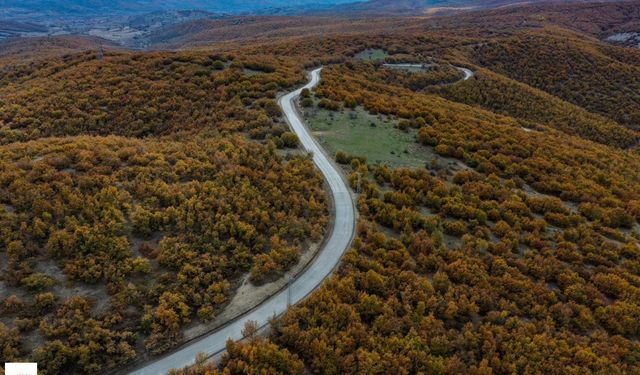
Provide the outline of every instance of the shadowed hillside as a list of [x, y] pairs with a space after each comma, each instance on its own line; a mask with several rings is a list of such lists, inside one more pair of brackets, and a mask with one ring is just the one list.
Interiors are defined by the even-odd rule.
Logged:
[[620, 49], [587, 40], [582, 36], [568, 33], [533, 33], [521, 33], [507, 39], [498, 39], [475, 48], [472, 57], [474, 62], [540, 89], [593, 112], [602, 114], [632, 129], [640, 130], [640, 51]]

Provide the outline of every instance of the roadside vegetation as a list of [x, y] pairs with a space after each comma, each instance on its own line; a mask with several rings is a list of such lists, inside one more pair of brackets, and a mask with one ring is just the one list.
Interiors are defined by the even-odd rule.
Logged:
[[[564, 373], [569, 368], [576, 373], [631, 373], [637, 370], [636, 355], [640, 349], [637, 339], [639, 310], [637, 303], [639, 255], [636, 237], [629, 235], [627, 225], [607, 224], [590, 216], [585, 204], [576, 213], [570, 205], [555, 197], [528, 193], [518, 186], [517, 178], [504, 180], [493, 174], [464, 171], [454, 174], [452, 183], [425, 170], [372, 168], [356, 163], [351, 178], [361, 192], [358, 203], [361, 220], [353, 249], [346, 255], [340, 273], [325, 286], [275, 325], [273, 340], [284, 348], [299, 354], [314, 373], [431, 373], [454, 374]], [[372, 176], [363, 182], [356, 174]]]
[[306, 374], [304, 362], [295, 354], [274, 344], [264, 337], [257, 336], [250, 330], [247, 334], [247, 342], [236, 343], [232, 341], [226, 342], [226, 351], [219, 363], [212, 363], [204, 357], [197, 358], [195, 365], [188, 368], [171, 370], [168, 375], [213, 375], [244, 374], [257, 375], [261, 374], [286, 375], [302, 375]]

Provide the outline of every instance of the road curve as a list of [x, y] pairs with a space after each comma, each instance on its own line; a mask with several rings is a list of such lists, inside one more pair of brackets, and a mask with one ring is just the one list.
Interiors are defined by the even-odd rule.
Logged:
[[[398, 63], [396, 64], [383, 64], [383, 66], [390, 68], [398, 67], [405, 68], [418, 68], [433, 65], [428, 63], [419, 64], [413, 63]], [[460, 71], [464, 74], [462, 81], [466, 81], [473, 77], [475, 74], [473, 71], [467, 68], [454, 66], [452, 67]]]
[[[304, 88], [311, 89], [319, 83], [321, 68], [311, 71], [311, 81], [305, 86], [282, 97], [279, 103], [292, 130], [297, 134], [304, 149], [313, 154], [313, 161], [327, 181], [334, 204], [335, 214], [333, 225], [323, 247], [313, 261], [306, 269], [291, 285], [291, 302], [295, 304], [301, 301], [320, 285], [327, 276], [331, 274], [350, 244], [355, 232], [356, 219], [355, 206], [346, 183], [340, 173], [305, 127], [296, 110], [294, 103]], [[288, 306], [288, 290], [284, 289], [261, 304], [251, 311], [199, 340], [184, 346], [175, 352], [130, 372], [131, 375], [151, 375], [166, 374], [171, 368], [181, 368], [194, 364], [197, 353], [203, 353], [213, 356], [225, 350], [225, 344], [228, 339], [241, 340], [245, 322], [250, 320], [257, 322], [259, 327], [267, 326], [269, 319], [285, 312]]]
[[464, 76], [463, 80], [466, 81], [474, 76], [474, 72], [472, 70], [465, 68], [459, 67], [455, 67], [462, 72], [463, 72]]

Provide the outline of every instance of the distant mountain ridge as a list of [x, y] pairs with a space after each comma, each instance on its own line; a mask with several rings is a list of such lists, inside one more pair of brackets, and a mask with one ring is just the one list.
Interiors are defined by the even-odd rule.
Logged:
[[388, 14], [405, 15], [436, 14], [462, 10], [499, 7], [500, 6], [521, 3], [533, 3], [537, 0], [528, 1], [510, 0], [371, 0], [350, 4], [338, 4], [332, 7], [328, 12], [359, 14], [369, 14], [387, 16]]
[[10, 9], [67, 15], [102, 15], [111, 14], [128, 15], [136, 13], [145, 13], [159, 11], [186, 10], [201, 10], [211, 12], [233, 13], [254, 12], [272, 8], [320, 8], [335, 5], [355, 2], [357, 0], [299, 0], [294, 2], [283, 0], [0, 0], [0, 9]]
[[88, 35], [108, 40], [132, 48], [148, 48], [151, 35], [173, 25], [187, 23], [199, 20], [209, 20], [232, 16], [259, 15], [288, 15], [308, 13], [324, 10], [358, 0], [166, 0], [0, 0], [0, 40], [17, 37], [40, 37], [62, 35]]

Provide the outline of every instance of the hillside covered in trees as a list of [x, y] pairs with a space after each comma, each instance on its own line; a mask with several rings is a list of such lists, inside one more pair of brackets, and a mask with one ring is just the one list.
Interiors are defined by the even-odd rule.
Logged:
[[[363, 31], [364, 20], [345, 20], [335, 34], [293, 36], [291, 27], [300, 28], [300, 19], [269, 19], [269, 36], [254, 40], [206, 42], [225, 20], [198, 30], [197, 51], [133, 52], [107, 48], [102, 54], [83, 43], [43, 46], [43, 59], [7, 54], [0, 61], [0, 350], [8, 360], [37, 360], [48, 374], [102, 373], [171, 349], [183, 339], [184, 329], [211, 321], [222, 312], [243, 279], [260, 285], [278, 278], [294, 265], [311, 242], [321, 242], [329, 220], [330, 208], [321, 177], [284, 122], [275, 99], [304, 82], [304, 71], [323, 64], [322, 81], [316, 90], [304, 93], [300, 105], [348, 121], [350, 114], [367, 112], [371, 129], [383, 122], [417, 146], [424, 163], [417, 169], [376, 164], [347, 145], [335, 155], [353, 189], [360, 217], [356, 237], [336, 274], [304, 302], [276, 320], [268, 337], [252, 337], [245, 343], [230, 343], [220, 364], [203, 363], [175, 374], [381, 374], [385, 373], [484, 374], [623, 374], [640, 372], [640, 113], [640, 50], [607, 44], [595, 38], [622, 21], [617, 11], [599, 15], [597, 31], [560, 15], [560, 5], [539, 8], [526, 5], [480, 13], [475, 25], [463, 28], [470, 14], [441, 18], [380, 19], [380, 27]], [[388, 66], [401, 63], [426, 64], [418, 71]], [[472, 70], [474, 76], [464, 81], [460, 66]], [[594, 12], [574, 4], [582, 15]]]
[[286, 130], [274, 99], [277, 91], [294, 85], [303, 77], [296, 63], [267, 57], [242, 57], [186, 53], [135, 54], [127, 52], [107, 52], [101, 59], [92, 50], [24, 63], [17, 58], [4, 65], [0, 88], [0, 250], [0, 341], [4, 360], [36, 360], [46, 374], [100, 373], [133, 360], [142, 353], [161, 353], [181, 341], [183, 328], [212, 321], [232, 297], [241, 280], [250, 273], [252, 282], [260, 284], [282, 276], [298, 259], [309, 243], [321, 241], [327, 222], [327, 204], [322, 179], [307, 156], [282, 150], [297, 146], [297, 138]]
[[584, 40], [584, 36], [567, 33], [547, 32], [543, 34], [529, 31], [504, 40], [499, 39], [475, 48], [473, 61], [514, 79], [545, 91], [593, 112], [608, 116], [619, 123], [637, 130], [640, 122], [638, 91], [640, 93], [640, 60], [636, 51], [613, 47]]
[[[276, 323], [271, 339], [283, 349], [296, 354], [315, 373], [432, 373], [455, 374], [566, 373], [632, 373], [638, 370], [638, 301], [640, 245], [640, 174], [640, 157], [636, 151], [623, 149], [634, 144], [633, 133], [610, 120], [496, 73], [478, 69], [476, 78], [453, 85], [420, 89], [406, 87], [402, 79], [387, 80], [388, 71], [371, 63], [354, 62], [326, 68], [316, 95], [337, 104], [328, 108], [362, 106], [371, 112], [397, 117], [409, 127], [418, 128], [417, 141], [433, 150], [433, 156], [422, 169], [391, 169], [383, 165], [367, 165], [361, 158], [338, 155], [337, 161], [344, 163], [354, 190], [359, 192], [358, 206], [361, 217], [358, 236], [338, 275], [305, 302]], [[596, 93], [599, 84], [584, 82]], [[639, 56], [637, 51], [619, 50], [632, 56]]]
[[[268, 342], [258, 339], [242, 345], [230, 344], [227, 356], [218, 367], [201, 365], [182, 372], [188, 374], [247, 372], [280, 367], [274, 372], [295, 373], [300, 360], [310, 373], [333, 374], [432, 373], [436, 374], [589, 373], [625, 374], [638, 372], [640, 306], [638, 301], [640, 248], [640, 184], [637, 121], [632, 118], [639, 92], [633, 88], [640, 51], [612, 46], [555, 28], [532, 31], [511, 30], [500, 37], [434, 38], [433, 34], [340, 38], [294, 44], [285, 54], [307, 54], [327, 65], [326, 51], [338, 62], [325, 67], [321, 84], [304, 106], [321, 105], [323, 110], [340, 111], [363, 107], [369, 113], [395, 119], [399, 132], [414, 132], [416, 141], [432, 152], [421, 169], [395, 168], [371, 163], [348, 148], [336, 155], [357, 195], [360, 217], [358, 235], [337, 274], [307, 300], [276, 321]], [[472, 68], [476, 75], [468, 81], [428, 81], [428, 73], [409, 74], [388, 69], [379, 62], [353, 58], [365, 51], [385, 51], [387, 62], [434, 60]], [[534, 57], [537, 48], [543, 56]]]

